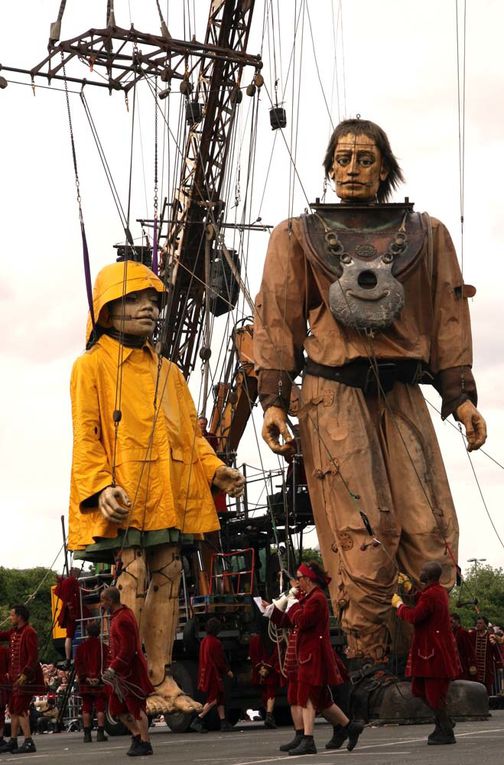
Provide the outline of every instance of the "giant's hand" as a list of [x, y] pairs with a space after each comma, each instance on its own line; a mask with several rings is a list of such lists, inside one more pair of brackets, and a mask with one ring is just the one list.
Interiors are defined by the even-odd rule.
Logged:
[[99, 509], [106, 520], [118, 524], [122, 522], [127, 518], [131, 505], [131, 501], [123, 488], [119, 486], [108, 486], [99, 494], [98, 505]]
[[463, 425], [466, 431], [467, 445], [467, 451], [472, 451], [480, 448], [485, 443], [487, 436], [487, 432], [486, 423], [483, 417], [479, 412], [471, 401], [467, 400], [458, 406], [455, 412], [457, 418]]
[[245, 477], [237, 470], [227, 466], [220, 466], [216, 471], [213, 480], [213, 485], [227, 494], [232, 497], [238, 497], [243, 494], [245, 483]]
[[[274, 453], [286, 456], [295, 454], [296, 450], [295, 441], [287, 426], [287, 416], [285, 411], [279, 407], [272, 406], [267, 409], [264, 416], [262, 431], [262, 437], [269, 447]], [[280, 437], [283, 438], [284, 443], [280, 444]]]

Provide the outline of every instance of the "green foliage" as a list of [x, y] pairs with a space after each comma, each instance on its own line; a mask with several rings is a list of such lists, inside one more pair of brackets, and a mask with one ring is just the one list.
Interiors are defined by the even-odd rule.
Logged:
[[56, 581], [56, 572], [40, 567], [29, 569], [11, 569], [0, 567], [0, 621], [3, 625], [0, 629], [8, 629], [10, 625], [8, 619], [10, 609], [13, 605], [25, 603], [30, 611], [30, 622], [37, 632], [39, 640], [39, 653], [41, 662], [50, 662], [60, 660], [61, 656], [54, 649], [51, 637], [52, 620], [50, 591], [52, 586]]
[[316, 561], [323, 569], [324, 566], [320, 551], [316, 549], [312, 548], [305, 548], [302, 552], [302, 561], [305, 562], [312, 560]]
[[463, 585], [453, 589], [450, 595], [450, 608], [459, 614], [464, 628], [473, 627], [478, 614], [472, 605], [457, 607], [457, 602], [463, 602], [478, 599], [478, 608], [480, 613], [488, 618], [493, 625], [504, 626], [504, 568], [494, 568], [489, 565], [476, 565], [466, 572]]

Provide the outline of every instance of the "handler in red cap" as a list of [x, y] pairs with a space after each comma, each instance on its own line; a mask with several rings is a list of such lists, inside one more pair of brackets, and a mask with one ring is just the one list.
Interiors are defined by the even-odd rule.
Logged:
[[84, 734], [84, 743], [90, 743], [92, 739], [91, 732], [93, 706], [96, 712], [98, 726], [97, 737], [97, 742], [104, 742], [108, 740], [104, 730], [106, 705], [106, 694], [101, 675], [107, 669], [109, 661], [108, 652], [108, 646], [100, 640], [100, 627], [98, 623], [92, 622], [87, 625], [88, 638], [77, 647], [75, 655], [75, 668], [79, 683], [79, 688], [82, 701], [82, 715]]
[[120, 591], [115, 587], [108, 587], [102, 591], [100, 598], [102, 608], [111, 612], [110, 630], [110, 665], [101, 675], [111, 688], [109, 699], [109, 710], [111, 715], [119, 718], [132, 734], [132, 743], [127, 756], [145, 756], [153, 753], [148, 732], [148, 719], [146, 715], [146, 697], [155, 691], [149, 679], [146, 661], [142, 651], [137, 622], [132, 609], [120, 603]]
[[[37, 751], [31, 735], [28, 711], [33, 696], [44, 691], [44, 682], [42, 670], [38, 658], [38, 642], [36, 630], [29, 624], [30, 613], [26, 605], [14, 605], [11, 610], [9, 616], [12, 627], [9, 631], [0, 631], [0, 640], [9, 640], [9, 681], [12, 685], [12, 690], [9, 702], [9, 709], [11, 717], [11, 738], [0, 747], [0, 753], [10, 752], [15, 753], [31, 753]], [[17, 734], [19, 725], [25, 738], [24, 743], [18, 747], [17, 740]]]
[[313, 738], [314, 721], [317, 712], [322, 712], [325, 718], [341, 731], [341, 740], [339, 746], [348, 738], [347, 750], [351, 751], [356, 745], [363, 728], [361, 724], [350, 720], [334, 702], [329, 686], [342, 684], [343, 679], [338, 667], [330, 640], [329, 625], [329, 610], [326, 596], [323, 590], [327, 588], [330, 579], [315, 560], [301, 564], [298, 568], [296, 578], [303, 597], [293, 602], [285, 613], [275, 606], [269, 616], [276, 625], [297, 628], [296, 650], [297, 670], [297, 689], [289, 685], [289, 695], [296, 693], [297, 706], [301, 708], [303, 727], [302, 734], [296, 730], [296, 736], [288, 753], [293, 756], [318, 753]]
[[436, 725], [434, 731], [428, 736], [428, 744], [436, 745], [456, 743], [452, 723], [448, 715], [446, 702], [450, 681], [458, 677], [461, 671], [455, 638], [451, 629], [448, 594], [439, 582], [442, 572], [442, 567], [436, 560], [424, 564], [419, 576], [423, 589], [416, 597], [415, 607], [406, 606], [399, 595], [393, 594], [392, 604], [397, 610], [398, 617], [414, 625], [414, 635], [409, 660], [412, 682], [412, 695], [422, 698], [433, 711]]

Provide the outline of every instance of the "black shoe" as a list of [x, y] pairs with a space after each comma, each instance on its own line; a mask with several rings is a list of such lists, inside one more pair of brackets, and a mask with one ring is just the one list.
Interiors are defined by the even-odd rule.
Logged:
[[302, 739], [299, 745], [295, 748], [290, 750], [288, 755], [295, 756], [313, 754], [317, 754], [317, 750], [314, 741], [313, 736], [307, 736], [303, 735]]
[[223, 731], [230, 731], [234, 730], [234, 726], [228, 721], [226, 719], [222, 719], [221, 721], [220, 719], [220, 730]]
[[264, 726], [269, 729], [276, 729], [277, 727], [273, 716], [271, 713], [267, 713], [266, 716], [264, 723]]
[[28, 753], [36, 752], [36, 748], [34, 743], [31, 737], [25, 738], [24, 742], [21, 746], [14, 749], [12, 751], [13, 754]]
[[333, 726], [333, 735], [331, 739], [325, 745], [325, 749], [339, 749], [348, 737], [348, 731], [346, 727], [338, 725], [339, 726]]
[[153, 751], [151, 743], [142, 741], [137, 737], [135, 737], [135, 742], [134, 744], [127, 753], [127, 755], [132, 757], [137, 756], [141, 756], [152, 755]]
[[18, 745], [17, 738], [12, 738], [12, 737], [8, 740], [4, 740], [4, 742], [0, 747], [0, 753], [12, 752], [13, 750], [18, 748]]
[[208, 729], [205, 726], [202, 720], [198, 715], [190, 722], [189, 729], [198, 733], [208, 733]]
[[96, 741], [99, 742], [104, 742], [108, 741], [108, 737], [107, 736], [102, 728], [98, 728]]
[[140, 735], [136, 735], [131, 737], [131, 743], [130, 748], [127, 753], [127, 755], [131, 755], [129, 754], [134, 750], [136, 746], [140, 741]]
[[279, 746], [279, 750], [283, 752], [288, 752], [296, 747], [300, 744], [303, 737], [303, 731], [296, 731], [294, 737], [291, 741], [286, 744]]
[[457, 742], [452, 730], [451, 734], [441, 731], [435, 731], [429, 735], [427, 741], [428, 745], [443, 745], [454, 744]]
[[84, 743], [90, 743], [92, 742], [91, 729], [84, 729], [84, 733], [83, 740]]
[[346, 730], [348, 738], [347, 749], [348, 751], [352, 751], [357, 744], [359, 737], [364, 729], [364, 725], [358, 722], [350, 721], [345, 730]]

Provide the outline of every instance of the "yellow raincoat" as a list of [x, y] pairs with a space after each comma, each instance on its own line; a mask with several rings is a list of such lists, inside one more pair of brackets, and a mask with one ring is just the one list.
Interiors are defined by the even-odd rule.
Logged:
[[[195, 408], [184, 377], [175, 365], [159, 357], [148, 342], [141, 348], [127, 348], [108, 335], [101, 335], [93, 347], [76, 360], [72, 371], [71, 392], [74, 437], [69, 518], [69, 550], [80, 551], [100, 540], [117, 538], [121, 528], [148, 532], [175, 529], [187, 534], [209, 532], [220, 528], [210, 488], [215, 471], [223, 463], [199, 432]], [[107, 303], [131, 292], [154, 287], [160, 294], [165, 290], [162, 283], [146, 266], [131, 262], [108, 265], [98, 276], [93, 293], [95, 318], [100, 325], [107, 326]], [[112, 483], [115, 468], [115, 484], [124, 488], [133, 503], [127, 521], [120, 525], [108, 522], [97, 508], [97, 494]], [[115, 427], [113, 413], [117, 408], [121, 413], [119, 424]], [[92, 326], [88, 323], [88, 338]]]

